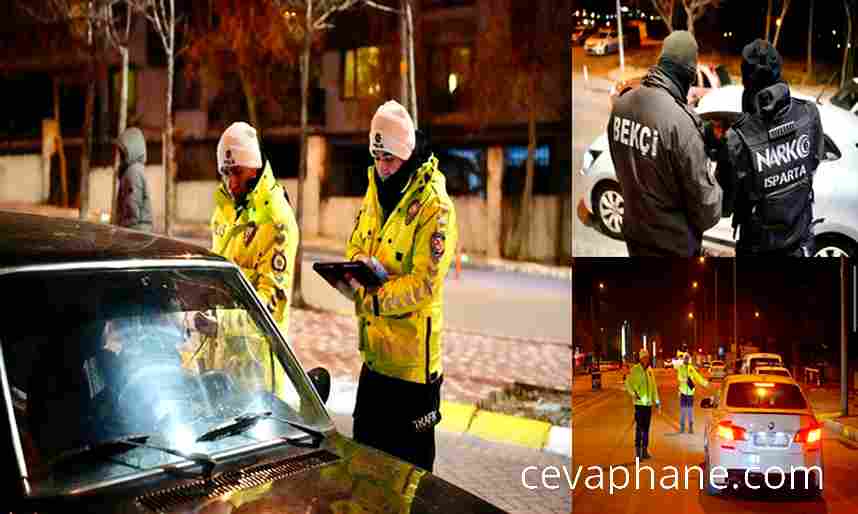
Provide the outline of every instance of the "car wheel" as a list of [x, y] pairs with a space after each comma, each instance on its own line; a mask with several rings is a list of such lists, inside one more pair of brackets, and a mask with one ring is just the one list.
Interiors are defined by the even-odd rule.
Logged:
[[837, 234], [824, 234], [815, 238], [815, 242], [816, 250], [814, 256], [819, 257], [844, 257], [853, 258], [858, 256], [858, 245], [848, 237]]
[[720, 494], [722, 490], [716, 487], [714, 487], [711, 481], [711, 472], [709, 455], [708, 450], [705, 450], [703, 480], [705, 480], [705, 490], [708, 495], [712, 496], [716, 496]]
[[622, 228], [624, 212], [624, 200], [619, 185], [615, 182], [604, 182], [597, 187], [593, 199], [594, 213], [601, 230], [611, 237], [618, 239], [622, 239]]

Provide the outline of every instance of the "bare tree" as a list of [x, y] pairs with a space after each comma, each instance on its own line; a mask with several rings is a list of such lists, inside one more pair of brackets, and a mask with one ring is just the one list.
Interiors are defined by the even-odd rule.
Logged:
[[175, 0], [127, 0], [135, 9], [144, 15], [154, 28], [160, 39], [167, 58], [167, 79], [165, 109], [165, 126], [163, 135], [162, 158], [165, 174], [165, 234], [170, 235], [176, 205], [175, 184], [176, 171], [173, 138], [173, 116], [172, 109], [175, 53], [176, 49], [175, 27], [176, 21]]
[[720, 0], [682, 0], [682, 4], [687, 16], [687, 29], [693, 36], [694, 32], [694, 25], [697, 19], [701, 17], [711, 8], [716, 8], [720, 5]]
[[852, 39], [852, 11], [855, 6], [853, 4], [853, 0], [843, 0], [843, 3], [846, 14], [847, 22], [847, 32], [844, 44], [844, 50], [842, 63], [840, 88], [844, 87], [850, 74], [848, 71], [849, 58], [851, 54]]
[[772, 22], [773, 0], [768, 0], [767, 13], [765, 19], [765, 41], [771, 41], [769, 35], [770, 37], [770, 30]]
[[791, 0], [784, 0], [782, 6], [781, 13], [779, 17], [775, 22], [776, 26], [775, 35], [772, 45], [776, 48], [779, 40], [780, 31], [785, 19], [785, 16], [787, 12], [791, 2]]
[[812, 53], [813, 31], [813, 24], [815, 0], [809, 0], [809, 9], [807, 41], [807, 51], [806, 70], [806, 74], [802, 82], [805, 83], [813, 76], [813, 62]]
[[651, 0], [651, 2], [670, 32], [673, 32], [673, 17], [675, 9], [675, 0]]
[[[127, 127], [128, 97], [129, 43], [132, 26], [132, 7], [124, 0], [108, 0], [102, 7], [101, 17], [104, 21], [105, 33], [108, 43], [119, 52], [121, 61], [121, 81], [117, 131], [117, 135], [121, 135]], [[112, 172], [111, 205], [111, 213], [112, 223], [117, 221], [117, 188], [119, 163], [117, 158]]]

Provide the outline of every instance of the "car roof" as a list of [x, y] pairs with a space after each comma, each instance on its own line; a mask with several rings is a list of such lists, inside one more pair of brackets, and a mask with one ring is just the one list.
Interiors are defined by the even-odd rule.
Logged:
[[[728, 385], [736, 383], [746, 383], [759, 382], [762, 380], [760, 375], [740, 374], [742, 375], [732, 375], [728, 377], [725, 383]], [[779, 375], [770, 375], [765, 377], [765, 381], [768, 382], [798, 385], [794, 379]]]
[[754, 369], [758, 370], [789, 370], [785, 367], [781, 366], [759, 366]]
[[135, 259], [202, 259], [223, 262], [223, 258], [202, 247], [155, 234], [125, 229], [111, 225], [87, 222], [79, 220], [53, 217], [0, 210], [0, 268], [34, 265], [60, 264]]
[[750, 353], [744, 356], [743, 359], [760, 358], [781, 358], [780, 354], [772, 353], [768, 353], [758, 352], [756, 353]]

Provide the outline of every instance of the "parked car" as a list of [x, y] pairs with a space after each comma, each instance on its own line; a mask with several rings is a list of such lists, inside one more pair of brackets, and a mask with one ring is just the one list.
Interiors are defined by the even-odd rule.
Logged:
[[[858, 257], [858, 146], [858, 117], [830, 104], [821, 104], [819, 108], [825, 134], [825, 160], [821, 162], [814, 179], [814, 215], [819, 222], [814, 226], [816, 237], [816, 256], [839, 256]], [[607, 135], [603, 133], [591, 145], [584, 156], [582, 168], [579, 173], [584, 177], [582, 188], [584, 204], [602, 231], [613, 238], [622, 239], [622, 227], [624, 212], [624, 201], [608, 147]], [[714, 90], [702, 98], [696, 110], [703, 118], [712, 122], [717, 134], [723, 134], [738, 117], [741, 111], [742, 85], [728, 85]], [[705, 238], [733, 245], [731, 218], [722, 218], [718, 225], [703, 234]], [[813, 99], [798, 93], [793, 93], [796, 98]]]
[[[723, 65], [716, 66], [711, 64], [707, 64], [699, 63], [697, 67], [697, 73], [695, 81], [692, 85], [687, 95], [687, 101], [689, 105], [696, 106], [701, 98], [714, 89], [730, 83], [729, 79], [729, 75]], [[640, 76], [616, 81], [612, 86], [609, 95], [612, 105], [616, 98], [625, 93], [639, 87], [644, 77]]]
[[781, 366], [756, 366], [754, 373], [760, 375], [774, 375], [787, 377], [792, 378], [790, 371], [786, 368]]
[[[703, 398], [701, 408], [712, 409], [704, 434], [704, 472], [706, 493], [714, 495], [747, 485], [756, 488], [765, 486], [764, 477], [768, 475], [770, 484], [779, 484], [785, 478], [784, 487], [816, 494], [822, 489], [823, 463], [822, 428], [801, 388], [790, 378], [774, 376], [736, 375], [726, 379], [719, 395], [713, 398]], [[715, 467], [726, 470], [726, 478], [723, 472], [713, 473]]]
[[574, 45], [584, 45], [588, 37], [594, 33], [597, 29], [596, 24], [578, 24], [573, 30], [571, 36], [571, 40]]
[[[603, 27], [585, 41], [585, 51], [591, 55], [607, 55], [619, 51], [619, 36], [616, 28], [607, 27]], [[624, 34], [624, 44], [628, 44], [628, 36]]]
[[711, 363], [709, 370], [710, 378], [714, 380], [717, 379], [722, 379], [726, 378], [727, 374], [725, 363], [721, 361], [716, 360]]
[[0, 483], [5, 511], [18, 512], [312, 512], [447, 512], [498, 513], [503, 511], [427, 472], [339, 435], [324, 406], [330, 387], [330, 375], [320, 367], [305, 373], [272, 317], [237, 266], [201, 248], [155, 235], [73, 220], [0, 212], [0, 288], [16, 298], [4, 304], [4, 322], [0, 328], [0, 451], [6, 472]]
[[771, 366], [782, 367], [783, 363], [782, 357], [778, 354], [774, 353], [757, 352], [755, 353], [749, 353], [742, 356], [742, 360], [740, 373], [747, 374], [754, 374], [757, 367], [764, 366]]

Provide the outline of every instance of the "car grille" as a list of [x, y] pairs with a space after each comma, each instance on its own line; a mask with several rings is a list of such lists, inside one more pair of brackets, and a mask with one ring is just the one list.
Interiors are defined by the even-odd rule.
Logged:
[[223, 473], [209, 480], [199, 479], [174, 487], [147, 494], [137, 498], [138, 503], [154, 512], [167, 512], [184, 503], [214, 498], [222, 495], [255, 487], [339, 460], [339, 456], [327, 451], [319, 451], [297, 457]]
[[780, 448], [784, 448], [788, 447], [792, 438], [792, 434], [781, 432], [755, 432], [752, 436], [753, 444], [757, 447]]

